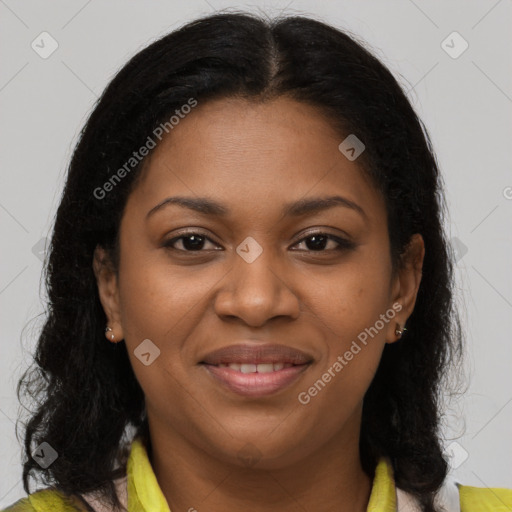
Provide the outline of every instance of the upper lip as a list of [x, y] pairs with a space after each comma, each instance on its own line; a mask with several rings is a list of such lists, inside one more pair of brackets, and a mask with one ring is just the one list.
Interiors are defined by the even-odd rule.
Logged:
[[261, 363], [289, 363], [295, 365], [300, 365], [312, 362], [313, 358], [305, 352], [288, 346], [277, 344], [255, 344], [241, 343], [227, 346], [211, 352], [204, 357], [200, 362], [212, 365], [237, 363], [241, 364], [248, 363], [260, 364]]

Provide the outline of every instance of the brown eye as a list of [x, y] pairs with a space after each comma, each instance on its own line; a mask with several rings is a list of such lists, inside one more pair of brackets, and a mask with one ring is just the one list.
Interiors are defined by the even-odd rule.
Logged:
[[[209, 242], [214, 245], [212, 241], [205, 235], [201, 233], [195, 232], [189, 232], [173, 238], [170, 240], [164, 243], [164, 247], [166, 247], [175, 250], [186, 252], [201, 252], [204, 248], [206, 243]], [[181, 241], [182, 248], [176, 247], [175, 248], [175, 244]]]
[[[327, 252], [331, 250], [346, 250], [355, 248], [355, 244], [349, 240], [325, 233], [322, 232], [310, 234], [298, 243], [306, 243], [306, 250], [313, 252]], [[331, 247], [326, 250], [326, 248], [329, 244], [331, 241]]]

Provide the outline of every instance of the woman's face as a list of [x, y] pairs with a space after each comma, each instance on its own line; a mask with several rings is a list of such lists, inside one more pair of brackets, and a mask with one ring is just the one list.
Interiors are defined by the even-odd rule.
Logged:
[[285, 98], [261, 104], [231, 98], [200, 104], [169, 133], [151, 154], [141, 179], [128, 199], [120, 228], [120, 261], [117, 278], [95, 263], [101, 299], [117, 340], [124, 338], [134, 372], [143, 390], [152, 434], [186, 441], [218, 459], [240, 465], [255, 464], [266, 469], [283, 467], [331, 444], [357, 450], [363, 397], [376, 372], [385, 344], [397, 341], [396, 324], [403, 325], [412, 311], [421, 275], [423, 244], [420, 236], [414, 237], [401, 272], [392, 274], [385, 203], [358, 166], [337, 148], [343, 140], [314, 108]]

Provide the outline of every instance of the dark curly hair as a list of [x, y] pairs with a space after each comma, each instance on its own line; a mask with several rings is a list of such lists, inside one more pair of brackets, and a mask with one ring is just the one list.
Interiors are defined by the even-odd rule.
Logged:
[[[140, 162], [103, 197], [96, 193], [145, 142], [149, 134], [192, 97], [201, 104], [212, 99], [235, 97], [261, 102], [284, 96], [312, 105], [330, 120], [342, 138], [354, 132], [367, 148], [357, 161], [385, 199], [394, 270], [400, 267], [400, 257], [412, 235], [420, 232], [425, 242], [426, 254], [415, 309], [408, 321], [405, 339], [385, 346], [380, 365], [364, 399], [360, 443], [362, 467], [373, 478], [378, 457], [387, 456], [392, 461], [397, 487], [416, 495], [424, 511], [435, 512], [434, 496], [448, 473], [440, 439], [443, 393], [447, 388], [447, 371], [460, 365], [462, 342], [460, 322], [454, 303], [452, 257], [442, 224], [446, 208], [442, 193], [442, 180], [428, 133], [394, 76], [357, 37], [306, 16], [287, 16], [271, 19], [237, 11], [202, 17], [157, 40], [135, 55], [115, 76], [98, 101], [80, 135], [69, 166], [65, 187], [55, 220], [45, 271], [48, 300], [46, 320], [38, 341], [33, 366], [25, 371], [17, 386], [18, 399], [28, 397], [36, 404], [25, 425], [23, 483], [28, 494], [31, 475], [69, 495], [99, 490], [116, 510], [120, 506], [112, 480], [125, 474], [130, 429], [150, 446], [144, 395], [131, 367], [125, 345], [106, 343], [104, 335], [106, 317], [100, 302], [92, 265], [94, 249], [99, 245], [107, 250], [115, 266], [119, 260], [118, 231], [126, 200], [145, 161]], [[44, 471], [31, 456], [34, 447], [45, 440], [60, 454], [57, 460]]]

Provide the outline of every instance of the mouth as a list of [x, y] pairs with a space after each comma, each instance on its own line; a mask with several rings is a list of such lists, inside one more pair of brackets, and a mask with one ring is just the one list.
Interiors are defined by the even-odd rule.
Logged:
[[236, 371], [240, 372], [244, 374], [255, 373], [269, 373], [279, 371], [284, 368], [288, 368], [294, 366], [300, 366], [289, 363], [278, 362], [276, 363], [242, 363], [221, 363], [217, 365], [212, 365], [221, 368], [229, 368]]
[[215, 384], [220, 384], [225, 390], [248, 397], [260, 397], [273, 394], [286, 388], [296, 381], [313, 362], [313, 358], [302, 351], [281, 345], [267, 345], [239, 344], [220, 349], [209, 354], [202, 359], [199, 364], [205, 368]]

